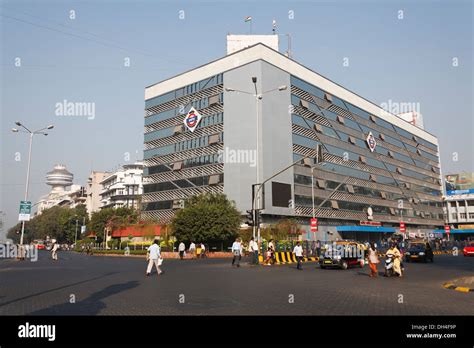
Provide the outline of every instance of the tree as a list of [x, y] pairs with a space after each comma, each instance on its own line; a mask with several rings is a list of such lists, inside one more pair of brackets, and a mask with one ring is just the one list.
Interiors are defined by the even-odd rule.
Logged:
[[[55, 206], [45, 210], [41, 214], [34, 217], [29, 221], [25, 223], [25, 242], [28, 243], [36, 239], [40, 239], [44, 240], [48, 237], [56, 239], [61, 243], [73, 243], [75, 239], [76, 225], [76, 219], [80, 224], [85, 217], [87, 222], [87, 213], [85, 205], [79, 205], [74, 208]], [[7, 236], [15, 241], [13, 242], [19, 242], [19, 235], [17, 232], [21, 230], [21, 223], [20, 223], [10, 229]]]
[[222, 194], [202, 194], [197, 196], [193, 196], [186, 200], [184, 208], [178, 211], [172, 221], [171, 226], [172, 232], [175, 238], [179, 241], [190, 242], [190, 241], [207, 243], [212, 242], [228, 241], [236, 237], [238, 233], [241, 221], [240, 213], [236, 208], [234, 202], [227, 199], [226, 195]]

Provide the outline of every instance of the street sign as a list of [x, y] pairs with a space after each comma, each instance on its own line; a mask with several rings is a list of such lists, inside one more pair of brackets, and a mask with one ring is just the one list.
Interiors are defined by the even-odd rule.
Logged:
[[449, 225], [445, 225], [445, 232], [449, 237], [450, 233], [450, 226]]
[[406, 233], [406, 229], [405, 224], [404, 222], [400, 222], [400, 233]]
[[311, 228], [311, 232], [317, 232], [318, 230], [318, 222], [317, 218], [311, 218], [310, 223]]
[[194, 107], [191, 107], [184, 119], [183, 122], [187, 129], [191, 131], [191, 132], [195, 132], [194, 131], [198, 125], [202, 117], [197, 111]]
[[28, 221], [30, 220], [31, 212], [31, 208], [32, 206], [31, 201], [22, 201], [20, 202], [19, 215], [19, 221]]
[[377, 221], [360, 221], [360, 225], [363, 226], [381, 226], [381, 222]]
[[368, 137], [367, 135], [366, 141], [371, 152], [373, 152], [375, 150], [376, 146], [376, 142], [375, 138], [371, 132], [369, 132]]

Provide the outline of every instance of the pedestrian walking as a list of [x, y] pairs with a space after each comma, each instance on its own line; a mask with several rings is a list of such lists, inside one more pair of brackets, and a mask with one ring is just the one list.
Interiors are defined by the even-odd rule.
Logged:
[[378, 275], [377, 269], [377, 265], [379, 262], [379, 260], [375, 243], [371, 243], [371, 245], [369, 249], [368, 250], [368, 256], [369, 266], [371, 270], [370, 278], [371, 277], [377, 277]]
[[196, 257], [196, 246], [194, 242], [192, 241], [189, 248], [189, 251], [193, 259]]
[[321, 249], [321, 244], [320, 240], [317, 240], [316, 243], [316, 256], [319, 257], [320, 257]]
[[185, 251], [185, 244], [182, 242], [181, 242], [178, 247], [179, 255], [180, 259], [183, 260]]
[[242, 247], [240, 238], [236, 238], [232, 246], [232, 250], [233, 256], [232, 265], [233, 267], [235, 263], [237, 267], [240, 267], [240, 263], [242, 251]]
[[258, 265], [258, 254], [259, 250], [258, 244], [254, 239], [253, 237], [252, 237], [249, 243], [249, 251], [251, 259], [251, 264]]
[[59, 247], [59, 246], [56, 241], [55, 239], [52, 240], [53, 244], [53, 245], [51, 249], [52, 259], [56, 261], [58, 260], [57, 251]]
[[268, 246], [268, 250], [270, 251], [271, 258], [271, 262], [273, 265], [275, 258], [275, 246], [273, 240], [274, 239], [270, 239]]
[[204, 243], [202, 243], [200, 244], [201, 250], [201, 258], [205, 258], [205, 254], [206, 250]]
[[155, 265], [159, 276], [163, 273], [159, 266], [161, 265], [162, 260], [161, 256], [161, 252], [158, 240], [154, 240], [154, 242], [147, 250], [147, 258], [148, 264], [146, 272], [146, 275], [149, 276], [153, 267], [153, 265]]
[[298, 270], [302, 270], [302, 269], [303, 249], [299, 241], [298, 241], [293, 250], [294, 255], [295, 254], [297, 261], [297, 268]]

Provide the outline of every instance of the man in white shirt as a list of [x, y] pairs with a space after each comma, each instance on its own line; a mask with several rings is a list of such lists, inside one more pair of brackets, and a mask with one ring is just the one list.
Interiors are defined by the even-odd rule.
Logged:
[[194, 242], [191, 242], [189, 249], [190, 255], [191, 253], [193, 260], [195, 257], [196, 246]]
[[161, 258], [161, 254], [158, 240], [154, 240], [154, 243], [147, 249], [148, 253], [148, 265], [146, 273], [147, 276], [149, 276], [153, 267], [153, 263], [155, 265], [157, 270], [158, 274], [159, 275], [163, 273], [159, 267], [159, 259]]
[[252, 237], [249, 243], [249, 250], [251, 258], [251, 264], [259, 265], [258, 264], [258, 244], [254, 239], [253, 237]]
[[182, 242], [181, 242], [178, 247], [179, 255], [181, 260], [183, 260], [184, 256], [185, 248], [185, 244]]
[[53, 240], [53, 245], [51, 251], [52, 255], [52, 259], [56, 261], [58, 260], [57, 253], [57, 249], [58, 251], [59, 246], [56, 241], [57, 240]]
[[297, 261], [297, 268], [298, 270], [302, 270], [302, 265], [303, 253], [303, 249], [300, 244], [300, 242], [297, 242], [296, 246], [294, 248], [293, 253], [295, 254]]
[[206, 249], [204, 243], [202, 243], [200, 244], [201, 252], [201, 258], [204, 258], [205, 257], [205, 253]]
[[237, 260], [236, 266], [239, 267], [240, 267], [240, 263], [242, 251], [242, 247], [241, 243], [240, 238], [236, 238], [232, 246], [232, 250], [233, 256], [232, 265], [233, 267], [235, 263]]

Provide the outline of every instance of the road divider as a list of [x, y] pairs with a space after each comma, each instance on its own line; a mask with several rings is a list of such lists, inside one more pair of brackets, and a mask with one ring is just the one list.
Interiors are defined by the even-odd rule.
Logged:
[[[275, 263], [273, 264], [280, 265], [297, 263], [296, 257], [294, 253], [287, 251], [285, 252], [275, 252]], [[319, 257], [303, 257], [303, 262], [315, 262], [319, 261]], [[261, 264], [265, 261], [264, 260], [262, 255], [259, 255], [259, 261]]]

